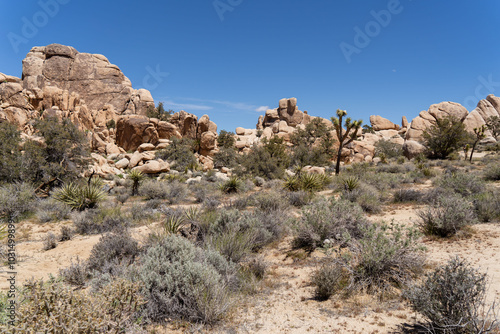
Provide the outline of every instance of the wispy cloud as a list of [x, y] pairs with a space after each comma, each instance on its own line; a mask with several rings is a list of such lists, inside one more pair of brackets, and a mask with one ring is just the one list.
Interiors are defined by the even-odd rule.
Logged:
[[256, 107], [255, 111], [260, 113], [261, 112], [265, 112], [269, 109], [271, 108], [268, 106], [261, 106], [257, 108]]
[[254, 105], [244, 102], [237, 102], [221, 100], [214, 100], [204, 99], [185, 97], [177, 97], [174, 99], [178, 100], [194, 102], [198, 102], [204, 105], [209, 104], [211, 104], [225, 107], [225, 108], [238, 110], [249, 111], [255, 111], [257, 107], [258, 108], [260, 108], [256, 105]]
[[165, 100], [164, 102], [166, 106], [166, 107], [170, 107], [178, 109], [188, 110], [197, 110], [201, 111], [206, 110], [211, 110], [214, 108], [211, 106], [196, 104], [182, 103], [178, 103], [171, 100]]

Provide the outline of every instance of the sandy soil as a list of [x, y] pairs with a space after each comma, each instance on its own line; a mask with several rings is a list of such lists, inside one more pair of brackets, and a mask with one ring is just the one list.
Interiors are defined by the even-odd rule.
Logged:
[[[229, 320], [220, 327], [212, 329], [201, 329], [200, 332], [227, 333], [395, 333], [401, 332], [399, 325], [404, 324], [413, 324], [416, 316], [402, 303], [398, 301], [379, 302], [370, 296], [358, 296], [348, 301], [333, 299], [321, 302], [313, 299], [314, 289], [310, 284], [311, 273], [320, 265], [322, 259], [326, 254], [322, 251], [316, 251], [308, 257], [290, 249], [290, 239], [286, 239], [264, 251], [262, 255], [269, 264], [270, 272], [263, 285], [263, 291], [252, 297], [239, 301]], [[50, 274], [56, 275], [60, 269], [68, 266], [78, 257], [83, 260], [87, 259], [93, 245], [98, 242], [100, 236], [75, 236], [72, 240], [60, 243], [55, 249], [43, 252], [43, 236], [51, 231], [57, 234], [52, 223], [43, 225], [32, 222], [22, 222], [18, 229], [20, 237], [26, 238], [17, 245], [17, 253], [21, 257], [17, 267], [19, 283], [31, 278], [48, 278]], [[466, 258], [475, 266], [488, 273], [490, 280], [488, 299], [500, 298], [500, 226], [499, 222], [473, 226], [469, 237], [443, 241], [436, 239], [424, 238], [429, 262], [431, 266], [446, 262], [452, 256], [459, 255]], [[392, 221], [406, 225], [413, 225], [417, 220], [417, 210], [423, 206], [402, 204], [385, 207], [384, 214], [368, 216], [372, 222]], [[149, 232], [148, 226], [132, 229], [132, 235], [140, 237]], [[5, 278], [0, 276], [0, 289], [5, 290], [8, 286]], [[156, 332], [172, 332], [172, 326]], [[190, 332], [198, 330], [188, 326]]]

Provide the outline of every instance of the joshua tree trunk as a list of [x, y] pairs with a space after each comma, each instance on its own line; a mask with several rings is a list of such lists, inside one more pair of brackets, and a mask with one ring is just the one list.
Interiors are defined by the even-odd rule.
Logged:
[[354, 121], [352, 123], [350, 118], [346, 118], [345, 122], [346, 132], [343, 132], [342, 124], [342, 120], [345, 115], [347, 115], [347, 111], [338, 109], [337, 112], [337, 117], [331, 117], [331, 120], [335, 128], [339, 142], [339, 146], [338, 151], [336, 165], [335, 174], [338, 175], [340, 171], [340, 163], [342, 152], [343, 147], [353, 141], [357, 136], [360, 128], [362, 124], [362, 120]]

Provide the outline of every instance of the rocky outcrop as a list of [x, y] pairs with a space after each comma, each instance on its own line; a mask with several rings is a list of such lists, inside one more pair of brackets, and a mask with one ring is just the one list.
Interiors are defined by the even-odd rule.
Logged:
[[372, 127], [374, 131], [387, 130], [399, 130], [400, 128], [399, 126], [393, 123], [389, 120], [380, 116], [376, 115], [372, 115], [371, 117], [370, 115], [370, 122]]

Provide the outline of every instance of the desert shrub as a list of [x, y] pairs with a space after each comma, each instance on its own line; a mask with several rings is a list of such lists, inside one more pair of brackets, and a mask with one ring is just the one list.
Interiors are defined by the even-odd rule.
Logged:
[[262, 177], [257, 176], [254, 178], [254, 182], [255, 186], [260, 187], [262, 187], [264, 185], [265, 181]]
[[202, 203], [205, 199], [207, 197], [217, 191], [217, 187], [214, 183], [203, 180], [199, 182], [191, 184], [189, 188], [195, 198], [196, 202], [198, 203]]
[[255, 235], [253, 230], [249, 229], [242, 229], [239, 224], [233, 224], [233, 225], [226, 227], [223, 233], [214, 233], [209, 235], [206, 239], [205, 243], [206, 247], [215, 250], [222, 255], [229, 261], [234, 263], [238, 263], [252, 251], [254, 244]]
[[435, 180], [434, 184], [435, 186], [453, 190], [456, 193], [464, 197], [480, 193], [484, 191], [485, 187], [484, 181], [483, 181], [475, 175], [470, 173], [460, 172], [456, 172], [454, 173], [447, 173], [440, 177]]
[[494, 313], [486, 309], [485, 303], [487, 279], [486, 274], [481, 273], [470, 265], [466, 260], [456, 257], [451, 259], [444, 265], [427, 274], [424, 280], [421, 284], [412, 287], [405, 292], [405, 296], [409, 301], [411, 308], [424, 316], [428, 323], [428, 330], [432, 333], [496, 333], [499, 329], [499, 322]]
[[82, 261], [77, 257], [76, 262], [72, 261], [69, 267], [59, 270], [59, 274], [63, 281], [71, 285], [80, 286], [84, 286], [87, 279], [91, 277], [88, 272], [88, 268], [86, 263]]
[[168, 191], [166, 199], [171, 204], [176, 204], [184, 200], [186, 197], [188, 193], [187, 186], [183, 183], [181, 183], [177, 181], [174, 181], [169, 184]]
[[252, 204], [252, 200], [250, 196], [244, 195], [240, 195], [240, 196], [233, 198], [229, 199], [229, 202], [225, 205], [228, 209], [245, 210], [248, 206]]
[[222, 167], [233, 168], [237, 166], [240, 156], [234, 147], [226, 148], [228, 147], [223, 147], [219, 149], [219, 151], [214, 155], [213, 160], [215, 169], [216, 168], [221, 169]]
[[179, 171], [184, 171], [188, 169], [193, 169], [197, 164], [197, 160], [194, 154], [195, 150], [195, 144], [193, 140], [186, 138], [179, 139], [175, 137], [171, 137], [171, 143], [166, 149], [160, 150], [156, 152], [156, 158], [168, 161], [172, 164], [171, 167]]
[[403, 152], [401, 144], [394, 143], [389, 140], [383, 139], [381, 139], [375, 143], [375, 157], [395, 158], [402, 156]]
[[163, 204], [161, 200], [150, 200], [143, 204], [139, 202], [134, 202], [132, 206], [129, 210], [130, 216], [134, 223], [142, 225], [155, 219], [160, 215], [158, 208]]
[[151, 106], [148, 107], [146, 113], [147, 117], [152, 118], [156, 118], [161, 121], [169, 121], [174, 111], [170, 109], [165, 111], [163, 102], [159, 102], [157, 107]]
[[297, 248], [305, 248], [308, 250], [313, 250], [318, 247], [322, 246], [326, 238], [332, 241], [342, 242], [348, 235], [354, 238], [359, 238], [363, 235], [361, 227], [367, 224], [361, 208], [357, 204], [344, 200], [324, 199], [320, 199], [303, 208], [303, 214], [299, 220], [297, 234], [293, 241], [293, 246]]
[[120, 279], [104, 287], [99, 294], [89, 294], [81, 290], [74, 290], [59, 282], [46, 282], [40, 281], [27, 283], [21, 292], [19, 307], [16, 313], [18, 324], [15, 328], [11, 328], [13, 333], [31, 333], [35, 331], [43, 333], [121, 333], [135, 321], [135, 314], [144, 303], [139, 293], [139, 284]]
[[218, 196], [210, 196], [206, 198], [205, 199], [202, 204], [203, 209], [209, 211], [213, 211], [217, 209], [220, 206], [221, 202]]
[[454, 235], [465, 226], [473, 224], [477, 222], [472, 203], [465, 199], [456, 195], [445, 197], [439, 197], [437, 201], [430, 205], [425, 209], [418, 211], [418, 215], [421, 220], [418, 224], [424, 233], [428, 235], [436, 235], [442, 237], [449, 237]]
[[297, 191], [301, 190], [313, 193], [322, 190], [332, 181], [327, 175], [321, 174], [306, 173], [302, 173], [295, 176], [291, 176], [286, 179], [283, 186], [286, 190], [291, 191]]
[[289, 165], [289, 158], [286, 149], [286, 145], [283, 139], [278, 137], [274, 137], [269, 140], [265, 138], [262, 140], [263, 146], [254, 146], [250, 152], [246, 156], [242, 156], [241, 164], [245, 170], [245, 174], [250, 174], [254, 176], [259, 176], [268, 179], [278, 179], [283, 177], [285, 170]]
[[445, 159], [453, 152], [460, 148], [470, 140], [470, 136], [466, 130], [464, 125], [460, 119], [449, 116], [450, 117], [438, 118], [435, 124], [428, 128], [423, 132], [424, 144], [427, 150], [427, 157], [435, 159]]
[[234, 148], [236, 140], [235, 138], [235, 134], [233, 132], [229, 132], [225, 130], [221, 130], [217, 138], [218, 147], [223, 148]]
[[253, 200], [256, 207], [263, 211], [267, 212], [279, 210], [284, 210], [288, 208], [288, 203], [282, 193], [275, 191], [269, 191], [267, 192], [260, 192], [253, 196]]
[[273, 190], [283, 188], [283, 184], [284, 184], [283, 180], [277, 179], [273, 179], [265, 182], [262, 187], [265, 189], [268, 189]]
[[421, 201], [424, 195], [423, 194], [420, 190], [404, 188], [399, 188], [401, 189], [398, 189], [394, 192], [393, 201], [397, 203], [408, 202], [417, 202]]
[[45, 251], [56, 248], [57, 246], [57, 237], [51, 232], [50, 232], [46, 234], [46, 235], [43, 242], [43, 250]]
[[196, 322], [213, 323], [224, 317], [231, 305], [231, 282], [235, 277], [236, 270], [233, 264], [227, 261], [217, 252], [210, 250], [204, 250], [195, 246], [186, 239], [172, 235], [162, 239], [159, 243], [148, 248], [137, 267], [137, 277], [144, 285], [142, 291], [147, 301], [145, 308], [146, 317], [155, 321], [162, 321], [166, 318], [183, 319]]
[[144, 198], [148, 200], [155, 199], [164, 199], [167, 197], [169, 184], [166, 182], [151, 179], [144, 181], [140, 189], [140, 195], [146, 197]]
[[315, 294], [317, 299], [322, 300], [326, 300], [335, 294], [340, 292], [348, 285], [349, 281], [348, 276], [343, 267], [339, 262], [333, 262], [331, 261], [321, 266], [318, 270], [312, 273], [311, 282], [314, 287], [315, 285]]
[[413, 164], [409, 163], [407, 164], [381, 164], [377, 165], [376, 170], [377, 172], [395, 174], [402, 174], [412, 172], [415, 170], [415, 166]]
[[414, 229], [392, 224], [374, 224], [362, 226], [363, 236], [359, 239], [346, 238], [348, 250], [337, 257], [331, 259], [313, 274], [313, 283], [316, 287], [316, 294], [318, 298], [327, 299], [334, 293], [341, 292], [346, 295], [362, 291], [370, 293], [379, 293], [382, 297], [395, 288], [404, 287], [422, 272], [425, 259], [422, 254], [423, 248], [418, 244], [419, 233]]
[[500, 179], [500, 166], [497, 162], [496, 164], [491, 164], [486, 167], [484, 173], [484, 177], [486, 180], [493, 181], [499, 181]]
[[0, 122], [0, 155], [3, 159], [0, 159], [0, 182], [11, 182], [19, 180], [21, 172], [19, 167], [21, 159], [21, 156], [19, 152], [19, 145], [21, 141], [20, 134], [15, 125], [8, 122]]
[[62, 226], [60, 230], [59, 241], [62, 241], [60, 242], [71, 240], [71, 239], [73, 235], [73, 230], [68, 226]]
[[225, 181], [219, 185], [219, 189], [223, 192], [228, 194], [229, 193], [236, 193], [240, 191], [242, 189], [243, 185], [242, 181], [239, 178], [235, 177], [231, 177], [229, 180]]
[[287, 192], [285, 196], [288, 200], [289, 204], [296, 207], [302, 207], [308, 204], [312, 201], [312, 197], [313, 197], [311, 193], [303, 191], [290, 191], [292, 192]]
[[474, 209], [479, 221], [484, 222], [489, 222], [496, 219], [500, 218], [500, 195], [499, 191], [487, 191], [474, 196], [473, 202]]
[[118, 233], [110, 233], [102, 236], [97, 244], [95, 244], [91, 251], [90, 255], [87, 261], [87, 265], [89, 270], [101, 271], [106, 263], [115, 262], [124, 262], [128, 264], [132, 263], [135, 257], [138, 255], [139, 251], [138, 242], [131, 237], [128, 232], [122, 232]]
[[51, 198], [39, 201], [36, 207], [36, 214], [40, 222], [44, 223], [54, 221], [58, 221], [69, 218], [71, 210], [71, 207], [61, 202], [55, 200]]
[[278, 240], [287, 233], [290, 220], [290, 217], [286, 210], [283, 209], [267, 211], [263, 211], [258, 209], [252, 213], [248, 213], [242, 216], [241, 223], [243, 229], [253, 231], [253, 235], [254, 243], [252, 249], [255, 251], [274, 241]]
[[105, 207], [77, 212], [74, 213], [72, 219], [75, 226], [75, 232], [79, 234], [96, 234], [113, 231], [114, 230], [122, 230], [125, 228], [130, 226], [131, 222], [129, 217], [121, 211], [120, 207], [114, 206], [116, 207]]
[[373, 213], [377, 213], [381, 212], [381, 205], [380, 194], [376, 188], [366, 184], [360, 183], [356, 188], [350, 191], [348, 190], [344, 190], [341, 196], [341, 198], [358, 204], [366, 212]]
[[86, 209], [96, 207], [99, 203], [103, 201], [105, 197], [105, 192], [100, 185], [96, 184], [84, 185], [80, 185], [70, 182], [65, 184], [54, 192], [53, 197], [55, 200], [65, 204], [72, 208], [74, 210], [82, 211]]
[[15, 183], [9, 184], [0, 187], [0, 220], [4, 219], [6, 221], [14, 221], [23, 217], [33, 209], [35, 203], [34, 200], [35, 196], [33, 187], [26, 183]]
[[119, 193], [115, 195], [116, 199], [119, 203], [123, 204], [130, 198], [130, 194], [125, 192], [123, 193]]

